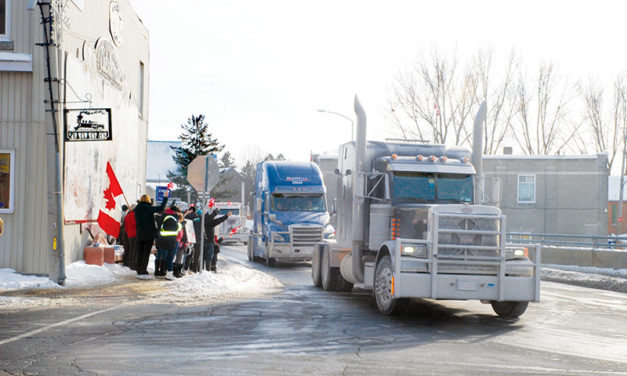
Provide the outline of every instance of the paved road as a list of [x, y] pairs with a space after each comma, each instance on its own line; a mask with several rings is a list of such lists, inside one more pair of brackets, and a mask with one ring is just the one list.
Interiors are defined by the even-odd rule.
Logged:
[[[552, 283], [542, 283], [542, 303], [532, 305], [520, 320], [497, 319], [490, 306], [475, 302], [437, 302], [421, 300], [412, 302], [404, 315], [392, 318], [379, 315], [367, 293], [330, 293], [311, 287], [309, 264], [279, 265], [272, 269], [247, 261], [244, 247], [223, 247], [223, 255], [231, 260], [272, 274], [287, 285], [281, 292], [265, 298], [225, 303], [213, 302], [191, 307], [147, 304], [124, 305], [130, 298], [125, 289], [95, 298], [85, 295], [80, 305], [44, 310], [33, 308], [14, 313], [0, 312], [0, 374], [67, 375], [199, 375], [408, 375], [412, 374], [459, 375], [627, 375], [627, 295]], [[141, 299], [141, 294], [134, 290], [132, 299]]]

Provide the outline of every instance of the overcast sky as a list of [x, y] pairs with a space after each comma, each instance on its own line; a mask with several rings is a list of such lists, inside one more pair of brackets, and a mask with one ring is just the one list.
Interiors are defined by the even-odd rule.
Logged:
[[591, 76], [608, 82], [615, 75], [627, 69], [627, 50], [625, 46], [627, 3], [618, 1], [444, 1], [369, 1], [181, 0], [174, 2], [159, 0], [130, 0], [135, 10], [148, 28], [150, 35], [150, 121], [149, 140], [175, 140], [180, 132], [180, 125], [192, 114], [205, 113], [213, 136], [240, 160], [251, 148], [275, 154], [282, 153], [292, 160], [308, 160], [310, 152], [336, 151], [339, 144], [351, 138], [351, 122], [341, 117], [315, 111], [324, 108], [354, 118], [353, 101], [355, 93], [359, 96], [368, 115], [368, 139], [381, 139], [395, 136], [384, 120], [388, 89], [396, 74], [412, 62], [421, 51], [428, 51], [434, 46], [443, 51], [475, 52], [479, 48], [491, 47], [497, 56], [506, 56], [513, 47], [524, 59], [525, 64], [532, 67], [541, 61], [551, 61], [564, 73], [577, 80]]

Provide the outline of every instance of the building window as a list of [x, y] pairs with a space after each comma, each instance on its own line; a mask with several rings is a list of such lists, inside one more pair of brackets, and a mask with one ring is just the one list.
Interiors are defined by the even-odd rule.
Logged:
[[535, 175], [518, 175], [518, 203], [535, 203]]
[[0, 150], [0, 213], [12, 213], [14, 210], [13, 206], [14, 190], [13, 188], [14, 184], [14, 152], [7, 150]]
[[0, 0], [0, 40], [9, 40], [10, 24], [10, 0]]

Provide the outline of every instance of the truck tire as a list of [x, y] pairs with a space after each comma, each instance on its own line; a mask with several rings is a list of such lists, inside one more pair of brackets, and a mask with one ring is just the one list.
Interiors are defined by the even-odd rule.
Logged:
[[393, 273], [393, 269], [391, 259], [389, 255], [387, 255], [382, 257], [376, 267], [374, 284], [373, 289], [374, 296], [377, 307], [380, 312], [385, 315], [398, 315], [405, 307], [407, 305], [408, 299], [402, 298], [393, 298], [391, 293]]
[[321, 274], [321, 256], [320, 245], [315, 245], [312, 256], [312, 282], [315, 287], [322, 287]]
[[338, 279], [339, 269], [337, 268], [332, 268], [330, 265], [330, 251], [328, 246], [322, 246], [322, 255], [320, 271], [321, 277], [321, 282], [322, 288], [326, 291], [335, 291], [337, 288], [336, 284]]
[[496, 301], [490, 301], [491, 305], [493, 309], [499, 317], [508, 318], [516, 318], [522, 315], [526, 310], [529, 302], [505, 301], [500, 302]]

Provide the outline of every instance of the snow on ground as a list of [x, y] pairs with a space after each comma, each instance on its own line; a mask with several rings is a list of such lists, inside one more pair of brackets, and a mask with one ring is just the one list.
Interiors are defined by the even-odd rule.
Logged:
[[569, 265], [560, 265], [542, 264], [541, 275], [542, 280], [561, 282], [587, 287], [627, 293], [627, 269], [613, 269], [607, 268], [585, 267]]
[[[64, 286], [60, 286], [46, 277], [21, 275], [10, 269], [0, 269], [0, 293], [14, 291], [7, 296], [0, 296], [0, 307], [20, 308], [31, 305], [44, 306], [57, 306], [78, 303], [80, 298], [70, 294], [60, 297], [56, 295], [50, 297], [28, 294], [29, 291], [48, 290], [59, 292], [103, 286], [116, 283], [133, 282], [141, 288], [142, 297], [133, 303], [170, 303], [190, 305], [224, 301], [265, 295], [276, 291], [284, 285], [271, 275], [234, 262], [226, 257], [222, 257], [218, 262], [218, 273], [206, 272], [189, 274], [173, 281], [158, 279], [149, 281], [137, 280], [135, 272], [119, 264], [89, 265], [82, 261], [73, 262], [66, 269], [67, 280]], [[154, 270], [154, 256], [151, 256], [148, 270], [151, 274]], [[15, 293], [15, 289], [24, 292], [24, 296]]]

